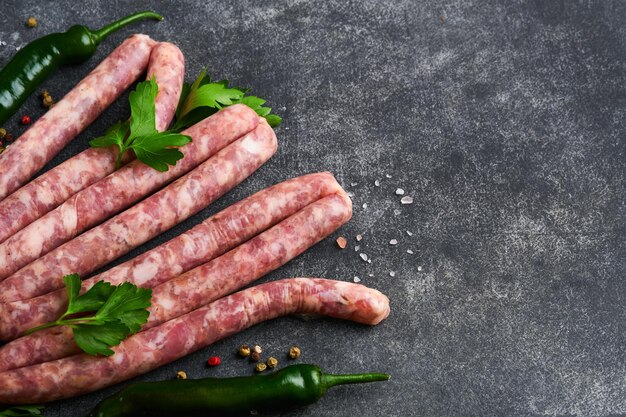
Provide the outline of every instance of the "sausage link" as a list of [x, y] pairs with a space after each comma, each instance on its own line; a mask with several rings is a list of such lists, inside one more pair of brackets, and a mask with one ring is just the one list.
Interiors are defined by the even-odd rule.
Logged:
[[116, 353], [109, 357], [98, 357], [81, 354], [53, 361], [0, 373], [0, 404], [28, 404], [52, 401], [90, 392], [115, 384], [155, 369], [261, 322], [289, 314], [319, 314], [370, 325], [378, 324], [389, 315], [389, 300], [380, 292], [358, 284], [315, 278], [296, 278], [267, 283], [232, 294], [192, 312], [130, 337], [113, 349]]
[[[118, 153], [116, 148], [89, 148], [51, 169], [17, 190], [0, 202], [0, 242], [4, 241], [15, 233], [56, 207], [76, 193], [108, 175], [114, 171]], [[184, 58], [181, 51], [172, 43], [159, 43], [153, 47], [148, 66], [147, 79], [155, 78], [159, 89], [155, 102], [156, 128], [160, 131], [166, 130], [173, 118], [181, 92], [184, 75]]]
[[[222, 256], [154, 288], [151, 303], [149, 320], [142, 330], [150, 328], [194, 310], [241, 288], [283, 265], [333, 232], [351, 218], [351, 204], [345, 193], [325, 197], [309, 205], [277, 225], [244, 243]], [[48, 329], [15, 340], [0, 348], [0, 371], [12, 369], [66, 357], [81, 352], [74, 343], [70, 330]]]
[[245, 105], [236, 105], [227, 108], [206, 119], [184, 132], [192, 137], [193, 141], [181, 148], [185, 156], [166, 172], [159, 172], [139, 161], [133, 161], [87, 188], [75, 194], [55, 209], [30, 224], [15, 234], [0, 245], [0, 281], [29, 263], [37, 259], [83, 232], [130, 206], [137, 201], [203, 162], [216, 152], [238, 138], [254, 129], [259, 124], [259, 119], [255, 112]]
[[66, 145], [90, 124], [137, 79], [145, 70], [155, 41], [145, 35], [133, 35], [127, 39], [117, 48], [61, 100], [37, 121], [0, 156], [0, 200], [6, 197], [26, 182], [61, 150]]
[[[332, 194], [344, 192], [331, 173], [324, 172], [306, 175], [285, 181], [258, 192], [210, 217], [190, 230], [155, 248], [83, 282], [81, 291], [85, 291], [98, 281], [104, 280], [115, 285], [125, 282], [131, 282], [146, 288], [152, 288], [178, 275], [209, 261], [253, 237], [297, 212], [313, 202]], [[11, 340], [30, 328], [55, 320], [64, 312], [67, 306], [67, 298], [65, 289], [60, 289], [50, 293], [30, 299], [0, 305], [0, 340]], [[28, 358], [19, 359], [13, 355], [1, 353], [11, 349], [11, 344], [0, 347], [0, 371], [14, 367]], [[26, 343], [25, 338], [20, 338], [21, 343]]]
[[264, 121], [256, 129], [220, 151], [213, 157], [177, 181], [101, 225], [86, 232], [33, 262], [0, 283], [0, 302], [6, 302], [27, 299], [52, 291], [63, 286], [62, 276], [71, 273], [85, 275], [126, 253], [196, 213], [249, 176], [274, 154], [277, 146], [275, 133]]

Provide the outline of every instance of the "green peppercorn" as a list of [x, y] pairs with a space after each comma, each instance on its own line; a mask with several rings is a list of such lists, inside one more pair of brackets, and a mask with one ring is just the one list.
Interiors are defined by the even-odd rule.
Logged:
[[246, 357], [250, 356], [251, 352], [251, 351], [250, 347], [244, 344], [245, 345], [241, 345], [238, 351], [238, 354], [242, 357]]
[[273, 369], [278, 365], [278, 361], [277, 359], [273, 357], [269, 357], [266, 362], [268, 368]]
[[296, 359], [300, 357], [301, 355], [301, 350], [300, 348], [296, 346], [292, 346], [289, 351], [288, 355], [290, 359]]

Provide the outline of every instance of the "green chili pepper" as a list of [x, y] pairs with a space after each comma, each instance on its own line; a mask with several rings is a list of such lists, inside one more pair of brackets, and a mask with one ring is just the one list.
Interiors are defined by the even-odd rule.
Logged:
[[248, 415], [251, 410], [259, 411], [272, 409], [293, 408], [310, 404], [321, 398], [327, 389], [336, 385], [389, 380], [389, 375], [376, 373], [341, 375], [324, 374], [316, 365], [299, 364], [286, 367], [274, 373], [221, 379], [217, 378], [209, 378], [194, 380], [178, 380], [138, 383], [129, 386], [98, 404], [87, 417], [161, 416], [225, 416]]
[[81, 25], [72, 26], [69, 30], [63, 33], [54, 33], [35, 40], [19, 50], [13, 58], [0, 72], [0, 126], [8, 119], [48, 76], [60, 66], [68, 64], [77, 64], [85, 61], [94, 54], [99, 43], [112, 33], [133, 22], [144, 19], [151, 18], [162, 20], [162, 16], [153, 12], [145, 11], [130, 15], [95, 31]]

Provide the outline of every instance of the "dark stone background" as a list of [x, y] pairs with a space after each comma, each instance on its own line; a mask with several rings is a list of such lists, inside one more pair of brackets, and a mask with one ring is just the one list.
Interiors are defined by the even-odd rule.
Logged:
[[[331, 170], [354, 197], [354, 218], [339, 232], [263, 280], [312, 275], [351, 281], [354, 276], [389, 295], [393, 309], [390, 318], [374, 329], [330, 319], [307, 321], [290, 317], [265, 323], [140, 378], [144, 380], [170, 379], [181, 368], [192, 377], [252, 374], [251, 366], [235, 358], [234, 351], [242, 342], [262, 344], [268, 354], [281, 356], [293, 342], [303, 347], [303, 361], [318, 363], [331, 372], [386, 371], [394, 375], [390, 383], [337, 388], [317, 405], [279, 416], [561, 415], [626, 415], [625, 293], [626, 252], [625, 221], [626, 3], [618, 1], [313, 1], [272, 0], [261, 2], [180, 1], [148, 5], [167, 16], [163, 23], [146, 22], [112, 36], [86, 65], [60, 71], [44, 85], [59, 99], [125, 37], [134, 31], [177, 43], [185, 53], [189, 81], [207, 64], [213, 77], [226, 77], [265, 98], [286, 121], [277, 131], [281, 148], [271, 162], [208, 209], [130, 255], [152, 248], [236, 201], [278, 181], [318, 170]], [[0, 22], [0, 64], [6, 62], [20, 44], [78, 22], [94, 27], [147, 6], [145, 2], [116, 1], [78, 2], [67, 0], [52, 2], [3, 0]], [[88, 140], [128, 113], [127, 100], [120, 99], [53, 161], [53, 165], [85, 148]], [[51, 405], [46, 416], [80, 416], [115, 388]], [[374, 261], [363, 262], [354, 250], [354, 236], [363, 233], [361, 247]], [[394, 191], [399, 186], [415, 199], [413, 205], [401, 205]], [[43, 114], [37, 98], [30, 99], [23, 112], [36, 116]], [[209, 355], [221, 355], [224, 364], [212, 370], [203, 365]], [[350, 248], [340, 252], [333, 241], [339, 234], [349, 238]], [[23, 26], [29, 14], [38, 17], [40, 25], [31, 31]], [[7, 126], [16, 133], [22, 130], [14, 118]], [[400, 242], [394, 248], [387, 243], [394, 238]]]

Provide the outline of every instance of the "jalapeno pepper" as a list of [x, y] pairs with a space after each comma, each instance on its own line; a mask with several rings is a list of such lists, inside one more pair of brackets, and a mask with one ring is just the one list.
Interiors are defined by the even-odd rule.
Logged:
[[249, 415], [251, 410], [261, 410], [292, 408], [308, 405], [320, 399], [330, 387], [337, 385], [389, 380], [389, 375], [375, 373], [340, 375], [325, 374], [316, 365], [296, 364], [284, 368], [274, 373], [245, 377], [223, 378], [209, 378], [193, 380], [177, 380], [139, 383], [128, 386], [120, 392], [103, 400], [87, 417], [164, 416], [226, 416]]
[[9, 63], [0, 72], [0, 126], [10, 117], [14, 114], [28, 96], [54, 71], [60, 66], [68, 64], [76, 64], [85, 61], [94, 54], [99, 43], [112, 33], [129, 24], [136, 21], [149, 18], [163, 20], [163, 16], [149, 11], [144, 11], [127, 16], [94, 32], [85, 26], [79, 25], [72, 26], [69, 30], [63, 33], [54, 33], [35, 40], [19, 50]]

